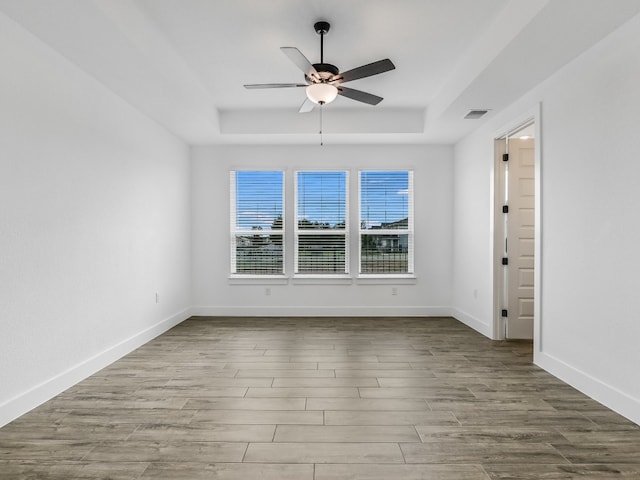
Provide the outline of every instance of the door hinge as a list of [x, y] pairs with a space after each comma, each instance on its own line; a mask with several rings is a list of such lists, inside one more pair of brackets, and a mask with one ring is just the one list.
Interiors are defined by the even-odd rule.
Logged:
[[503, 257], [502, 260], [502, 265], [508, 265], [508, 257]]
[[505, 214], [509, 213], [509, 206], [507, 205], [503, 205], [502, 209], [502, 213], [506, 213]]
[[504, 318], [508, 317], [508, 313], [507, 309], [502, 309], [501, 313], [501, 317], [505, 317]]
[[505, 162], [509, 161], [509, 155], [508, 153], [504, 153], [502, 157], [502, 160]]

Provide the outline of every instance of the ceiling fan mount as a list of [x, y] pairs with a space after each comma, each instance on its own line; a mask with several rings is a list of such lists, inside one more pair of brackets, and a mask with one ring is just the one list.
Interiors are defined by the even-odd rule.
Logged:
[[330, 25], [328, 22], [324, 21], [319, 21], [314, 24], [314, 29], [318, 35], [323, 35], [328, 33], [330, 29]]
[[343, 83], [379, 74], [395, 69], [395, 65], [388, 59], [382, 60], [358, 67], [341, 73], [339, 68], [332, 64], [324, 62], [324, 37], [329, 31], [331, 27], [327, 21], [319, 21], [314, 24], [314, 29], [320, 37], [320, 62], [312, 64], [296, 47], [281, 47], [281, 51], [304, 73], [304, 83], [250, 84], [244, 84], [245, 88], [250, 89], [281, 88], [295, 88], [306, 87], [307, 98], [299, 110], [302, 113], [311, 111], [316, 104], [323, 105], [332, 101], [339, 95], [370, 105], [377, 105], [383, 98], [366, 92], [342, 86]]

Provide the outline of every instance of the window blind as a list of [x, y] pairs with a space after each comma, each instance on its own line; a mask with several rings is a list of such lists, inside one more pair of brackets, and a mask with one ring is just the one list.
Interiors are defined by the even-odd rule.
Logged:
[[344, 171], [297, 171], [296, 176], [296, 189], [295, 266], [295, 272], [302, 274], [348, 274], [349, 257], [348, 252], [348, 227], [347, 223], [348, 201], [348, 173]]
[[359, 262], [361, 274], [413, 274], [414, 241], [413, 234], [414, 225], [413, 216], [413, 171], [359, 171], [360, 197], [360, 249]]
[[251, 275], [276, 275], [284, 273], [284, 218], [283, 214], [284, 186], [284, 173], [280, 171], [230, 171], [231, 242], [231, 273]]

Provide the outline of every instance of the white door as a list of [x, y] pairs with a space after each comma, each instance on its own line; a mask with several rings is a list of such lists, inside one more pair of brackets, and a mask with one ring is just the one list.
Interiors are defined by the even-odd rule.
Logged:
[[506, 337], [514, 339], [533, 339], [534, 305], [534, 269], [535, 169], [534, 140], [510, 137], [508, 141], [509, 159], [507, 163], [507, 201], [508, 209], [506, 225], [506, 253], [508, 261], [506, 278], [507, 303]]

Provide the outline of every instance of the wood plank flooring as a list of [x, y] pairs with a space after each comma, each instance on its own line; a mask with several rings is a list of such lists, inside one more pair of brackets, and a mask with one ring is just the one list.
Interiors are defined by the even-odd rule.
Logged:
[[532, 365], [531, 344], [519, 342], [492, 342], [451, 318], [224, 318], [194, 317], [0, 430], [0, 479], [15, 479], [213, 479], [336, 480], [340, 479], [467, 480], [510, 479], [640, 479], [640, 428]]

